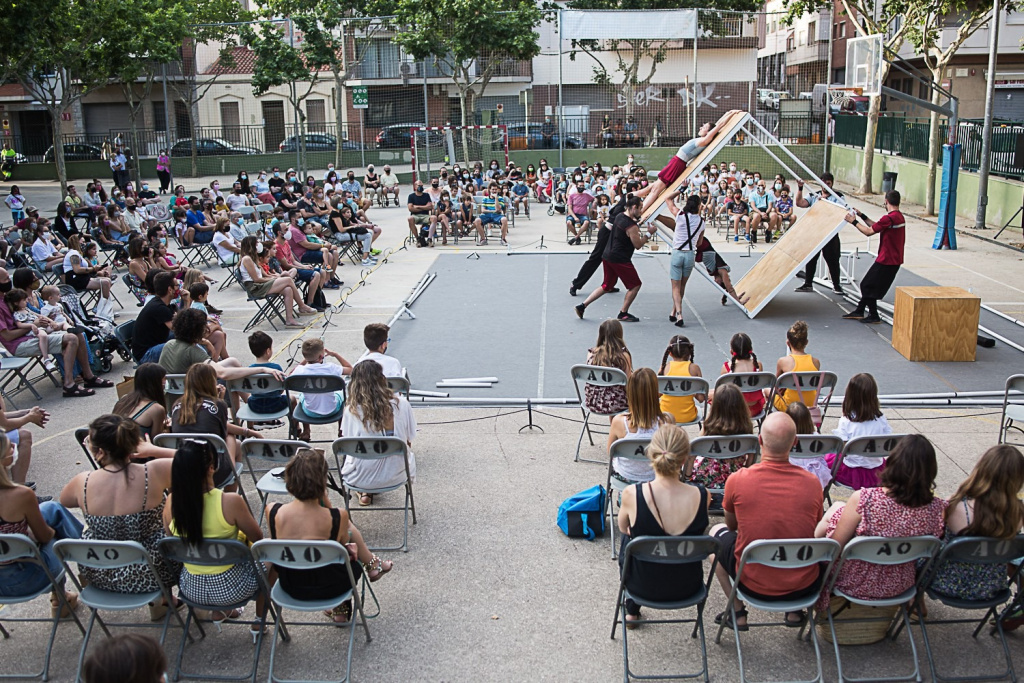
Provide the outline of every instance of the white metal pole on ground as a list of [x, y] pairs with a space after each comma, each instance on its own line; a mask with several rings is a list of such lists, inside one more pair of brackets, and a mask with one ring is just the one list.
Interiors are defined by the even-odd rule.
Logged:
[[978, 200], [975, 229], [984, 229], [986, 225], [986, 217], [988, 198], [988, 186], [992, 140], [993, 111], [994, 106], [995, 73], [997, 62], [1000, 6], [998, 0], [993, 0], [993, 8], [989, 26], [990, 38], [986, 87], [985, 109], [981, 157], [978, 173]]

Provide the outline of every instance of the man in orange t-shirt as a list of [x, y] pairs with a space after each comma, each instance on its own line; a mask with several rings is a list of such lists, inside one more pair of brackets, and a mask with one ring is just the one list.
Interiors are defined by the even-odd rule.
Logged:
[[[790, 450], [796, 439], [796, 425], [787, 414], [776, 412], [766, 418], [760, 431], [761, 462], [731, 474], [726, 483], [724, 495], [725, 524], [716, 525], [710, 532], [720, 544], [716, 574], [728, 597], [743, 551], [748, 544], [759, 540], [813, 538], [816, 525], [822, 516], [823, 489], [814, 475], [789, 462]], [[751, 563], [744, 568], [740, 589], [754, 597], [765, 600], [791, 600], [820, 592], [823, 566], [810, 566], [801, 570], [779, 569]], [[736, 600], [736, 628], [747, 630], [746, 613], [742, 602]], [[786, 613], [787, 623], [800, 626], [806, 617], [802, 612]], [[723, 620], [731, 627], [731, 616], [727, 610], [716, 618], [717, 624]]]

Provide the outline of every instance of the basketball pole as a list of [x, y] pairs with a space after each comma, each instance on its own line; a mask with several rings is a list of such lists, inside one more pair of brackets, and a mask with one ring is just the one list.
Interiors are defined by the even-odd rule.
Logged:
[[992, 16], [990, 20], [990, 42], [988, 60], [988, 69], [986, 81], [986, 102], [983, 129], [981, 160], [978, 171], [978, 201], [975, 225], [975, 229], [984, 229], [986, 225], [986, 218], [988, 198], [988, 186], [992, 140], [992, 132], [994, 101], [995, 71], [997, 61], [1000, 5], [998, 0], [993, 0]]

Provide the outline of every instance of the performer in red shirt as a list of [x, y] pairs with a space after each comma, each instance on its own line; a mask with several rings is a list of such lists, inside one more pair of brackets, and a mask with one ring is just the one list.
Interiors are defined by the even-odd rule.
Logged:
[[901, 198], [899, 191], [892, 190], [886, 193], [885, 200], [886, 215], [868, 226], [869, 219], [861, 212], [858, 216], [866, 223], [860, 224], [855, 215], [847, 215], [846, 220], [854, 225], [860, 232], [869, 237], [878, 234], [880, 241], [876, 259], [860, 283], [862, 297], [855, 310], [842, 317], [846, 319], [854, 319], [867, 324], [875, 324], [881, 322], [877, 312], [877, 300], [885, 296], [895, 279], [904, 258], [905, 234], [905, 218], [899, 209]]

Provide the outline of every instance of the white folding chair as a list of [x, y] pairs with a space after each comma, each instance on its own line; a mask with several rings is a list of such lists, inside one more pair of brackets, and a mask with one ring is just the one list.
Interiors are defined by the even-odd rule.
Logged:
[[588, 384], [601, 387], [626, 386], [628, 378], [625, 372], [618, 368], [582, 364], [572, 365], [571, 373], [583, 417], [583, 424], [578, 440], [574, 461], [594, 462], [604, 465], [604, 461], [585, 458], [580, 458], [580, 451], [584, 434], [588, 437], [591, 446], [595, 446], [589, 423], [591, 416], [612, 417], [617, 413], [606, 413], [593, 410], [587, 405], [585, 395], [585, 388], [580, 387]]
[[852, 455], [876, 458], [886, 458], [904, 436], [906, 434], [889, 434], [887, 435], [855, 437], [846, 443], [842, 451], [838, 453], [832, 467], [832, 479], [829, 486], [836, 485], [846, 488], [850, 487], [836, 480], [836, 475], [846, 457]]
[[252, 206], [248, 205], [244, 205], [240, 207], [239, 206], [238, 211], [241, 217], [247, 221], [251, 219], [255, 215], [256, 209]]
[[408, 398], [410, 394], [411, 384], [410, 380], [405, 377], [387, 377], [386, 379], [388, 386], [392, 391], [393, 393], [403, 395]]
[[266, 235], [265, 234], [263, 224], [256, 222], [245, 223], [245, 230], [248, 236], [255, 236], [261, 239], [265, 239]]
[[1024, 435], [1024, 409], [1024, 403], [1011, 403], [1011, 398], [1021, 401], [1024, 390], [1024, 374], [1016, 374], [1007, 378], [1005, 385], [1002, 412], [1000, 420], [999, 444], [1007, 443], [1018, 446], [1024, 446], [1024, 442], [1011, 442], [1007, 440], [1009, 430], [1014, 430]]
[[910, 628], [909, 613], [907, 605], [915, 601], [918, 589], [916, 584], [892, 596], [868, 599], [857, 598], [835, 587], [843, 565], [848, 561], [856, 561], [871, 565], [892, 566], [916, 562], [920, 560], [926, 561], [923, 570], [926, 574], [929, 566], [941, 547], [941, 540], [932, 536], [915, 536], [911, 537], [857, 537], [845, 545], [828, 586], [829, 593], [846, 599], [849, 603], [871, 607], [898, 607], [897, 618], [881, 617], [868, 617], [844, 620], [844, 623], [862, 623], [887, 619], [891, 621], [888, 631], [893, 641], [899, 633], [893, 629], [895, 624], [907, 625], [914, 669], [911, 674], [894, 677], [873, 677], [869, 679], [852, 678], [844, 674], [832, 611], [827, 609], [826, 615], [835, 651], [839, 679], [841, 683], [848, 681], [921, 681], [916, 647]]
[[85, 635], [85, 629], [77, 616], [67, 603], [63, 586], [66, 573], [63, 569], [56, 576], [49, 570], [36, 542], [23, 534], [0, 534], [0, 563], [21, 562], [38, 566], [45, 574], [48, 581], [39, 589], [21, 596], [4, 596], [1, 602], [6, 606], [25, 604], [51, 592], [57, 596], [60, 605], [50, 617], [8, 617], [0, 610], [0, 635], [7, 641], [11, 636], [2, 623], [51, 623], [50, 635], [46, 645], [42, 669], [34, 673], [10, 673], [0, 674], [0, 679], [31, 679], [40, 678], [44, 681], [48, 681], [51, 656], [56, 634], [61, 621], [60, 614], [67, 608], [80, 631]]
[[[809, 628], [813, 645], [816, 664], [816, 677], [796, 682], [792, 677], [792, 672], [787, 672], [783, 677], [795, 683], [818, 683], [823, 680], [821, 653], [815, 627], [815, 604], [819, 597], [819, 590], [810, 591], [804, 598], [770, 601], [753, 598], [742, 590], [743, 572], [747, 565], [756, 564], [778, 570], [801, 570], [811, 566], [824, 564], [818, 584], [827, 576], [840, 551], [839, 543], [831, 539], [775, 539], [754, 541], [744, 548], [728, 600], [728, 608], [732, 623], [736, 623], [735, 601], [740, 600], [757, 610], [774, 613], [795, 612], [808, 609], [807, 617], [798, 634], [798, 641], [802, 642], [804, 630]], [[733, 628], [742, 683], [747, 683], [741, 643], [740, 630]], [[786, 626], [786, 621], [751, 623], [748, 618], [748, 628]], [[721, 636], [726, 624], [723, 618], [716, 637], [716, 643], [720, 643]]]
[[164, 381], [164, 390], [167, 400], [170, 405], [167, 406], [168, 410], [174, 402], [184, 394], [185, 374], [166, 374]]
[[[775, 389], [776, 378], [774, 374], [766, 372], [742, 372], [738, 373], [727, 373], [718, 377], [715, 382], [714, 389], [725, 384], [732, 384], [738, 387], [742, 392], [767, 391], [767, 395], [771, 396]], [[766, 400], [764, 408], [756, 415], [752, 415], [752, 420], [759, 425], [770, 410], [771, 401]]]
[[[287, 391], [284, 380], [279, 380], [269, 373], [261, 373], [242, 378], [226, 381], [228, 392], [251, 394], [263, 394], [281, 391], [290, 399], [290, 395]], [[272, 413], [259, 413], [252, 411], [245, 402], [239, 401], [239, 406], [234, 415], [235, 421], [249, 424], [269, 422], [286, 419], [291, 411], [290, 405]]]
[[[173, 608], [174, 601], [169, 589], [162, 581], [147, 550], [139, 543], [132, 541], [105, 541], [68, 539], [56, 542], [54, 549], [63, 566], [65, 573], [71, 578], [79, 592], [80, 599], [90, 610], [90, 618], [80, 651], [77, 670], [80, 677], [82, 667], [94, 626], [98, 623], [107, 636], [112, 637], [108, 627], [160, 628], [159, 644], [164, 643], [173, 616], [182, 628], [185, 635], [192, 640], [178, 611]], [[146, 568], [156, 586], [156, 590], [139, 593], [127, 593], [102, 590], [92, 585], [82, 585], [68, 564], [72, 561], [81, 567], [99, 570], [108, 570], [138, 566]], [[143, 608], [162, 600], [169, 606], [163, 619], [156, 623], [144, 622], [117, 623], [104, 621], [99, 615], [99, 611], [125, 612]]]
[[[353, 605], [351, 618], [346, 624], [339, 624], [321, 619], [314, 621], [289, 621], [292, 627], [300, 626], [337, 628], [341, 627], [349, 629], [345, 673], [338, 683], [349, 681], [356, 630], [355, 621], [357, 615], [363, 628], [367, 643], [372, 641], [363, 604], [352, 569], [348, 550], [336, 541], [262, 540], [253, 545], [251, 551], [257, 564], [266, 563], [297, 570], [312, 569], [338, 564], [344, 566], [349, 578], [351, 588], [337, 597], [323, 600], [300, 600], [287, 593], [279, 580], [270, 590], [270, 599], [277, 607], [274, 633], [270, 656], [268, 681], [285, 681], [275, 676], [275, 668], [279, 631], [286, 633], [283, 609], [307, 613], [318, 613], [335, 608], [351, 599]], [[362, 579], [364, 587], [369, 586], [364, 573]]]
[[808, 398], [804, 394], [815, 394], [809, 403], [803, 401], [809, 409], [818, 408], [820, 413], [815, 419], [816, 427], [820, 427], [825, 417], [838, 382], [837, 373], [825, 371], [809, 371], [807, 372], [785, 372], [776, 379], [774, 394], [769, 402], [768, 411], [775, 409], [775, 400], [777, 396], [782, 404], [786, 404], [782, 398], [784, 390], [791, 390], [801, 392], [801, 399]]
[[[617, 459], [621, 461], [641, 461], [650, 464], [646, 451], [650, 443], [650, 438], [644, 437], [627, 437], [614, 441], [609, 448], [608, 468], [605, 488], [608, 492], [609, 533], [611, 542], [612, 559], [616, 559], [618, 550], [616, 546], [615, 533], [617, 526], [617, 515], [615, 509], [622, 491], [637, 482], [626, 482], [614, 475], [614, 464]], [[650, 479], [653, 479], [653, 471]], [[617, 493], [613, 496], [613, 490]]]
[[[830, 453], [842, 453], [845, 444], [841, 438], [833, 435], [813, 434], [809, 435], [797, 435], [796, 440], [790, 452], [790, 460], [811, 459], [821, 458]], [[831, 505], [830, 490], [834, 479], [831, 479], [823, 488], [823, 496], [826, 503], [826, 508]]]
[[[412, 524], [417, 522], [410, 469], [408, 444], [398, 437], [373, 436], [371, 437], [341, 437], [333, 441], [332, 446], [339, 478], [342, 482], [342, 491], [346, 509], [351, 517], [350, 501], [351, 493], [377, 495], [404, 488], [404, 502], [402, 506], [374, 506], [366, 511], [403, 511], [403, 543], [397, 546], [375, 547], [371, 550], [401, 550], [408, 553], [409, 516], [411, 510]], [[381, 460], [392, 457], [400, 457], [404, 460], [405, 480], [396, 484], [380, 487], [368, 487], [345, 481], [341, 473], [346, 459], [350, 458], [358, 460]]]
[[[921, 573], [918, 585], [918, 614], [923, 594], [947, 607], [958, 610], [985, 610], [981, 619], [937, 619], [931, 616], [919, 620], [932, 679], [937, 682], [1002, 680], [1008, 678], [1016, 680], [1011, 655], [1002, 625], [1004, 614], [997, 614], [999, 607], [1010, 601], [1013, 596], [1009, 587], [1018, 584], [1022, 565], [1018, 562], [1024, 555], [1024, 534], [1010, 539], [975, 537], [963, 537], [955, 538], [944, 546], [932, 565], [931, 571]], [[990, 630], [990, 635], [998, 635], [1007, 667], [999, 674], [964, 676], [943, 676], [938, 673], [927, 629], [942, 625], [966, 623], [977, 624], [971, 637], [975, 639], [995, 615], [995, 627]], [[966, 600], [952, 597], [939, 592], [933, 587], [935, 579], [949, 564], [960, 565], [995, 565], [996, 570], [1005, 576], [1005, 566], [1015, 567], [1007, 580], [1007, 587], [988, 599]], [[992, 656], [988, 653], [968, 653], [964, 650], [954, 649], [955, 654], [961, 662], [969, 662], [972, 669], [982, 658]]]
[[[284, 466], [300, 449], [311, 448], [309, 444], [298, 440], [266, 439], [253, 439], [241, 441], [241, 451], [244, 464], [249, 473], [260, 500], [260, 507], [258, 520], [261, 525], [269, 495], [288, 495], [283, 476]], [[262, 460], [272, 465], [268, 467], [254, 467], [253, 460]]]
[[[218, 462], [231, 461], [231, 455], [224, 439], [218, 435], [209, 433], [162, 433], [153, 438], [153, 444], [157, 446], [175, 449], [179, 448], [181, 441], [192, 440], [204, 442], [211, 444], [215, 450]], [[245, 493], [239, 476], [245, 467], [242, 462], [234, 464], [232, 472], [221, 481], [215, 482], [217, 488], [223, 489], [237, 482], [239, 493], [245, 498]]]
[[[691, 440], [691, 456], [697, 457], [724, 460], [752, 455], [756, 456], [759, 452], [759, 442], [757, 436], [751, 434], [747, 435], [717, 436], [702, 436]], [[710, 514], [721, 514], [720, 499], [724, 494], [724, 486], [720, 488], [710, 488], [706, 489], [715, 496], [715, 505], [708, 510]]]
[[[611, 637], [613, 641], [621, 613], [623, 651], [624, 681], [628, 683], [631, 676], [640, 679], [677, 679], [702, 678], [707, 683], [709, 676], [703, 614], [717, 560], [713, 560], [705, 583], [700, 590], [685, 599], [669, 602], [651, 600], [630, 592], [627, 586], [634, 563], [639, 562], [660, 565], [674, 565], [681, 569], [686, 565], [697, 563], [701, 570], [703, 561], [719, 552], [719, 546], [716, 540], [707, 536], [642, 536], [631, 540], [624, 549], [619, 588]], [[628, 646], [628, 634], [625, 605], [627, 598], [644, 608], [663, 611], [696, 608], [696, 613], [693, 619], [653, 619], [645, 618], [627, 623], [635, 625], [644, 624], [694, 623], [691, 639], [700, 636], [699, 642], [702, 666], [700, 672], [674, 675], [637, 675], [630, 672]]]
[[[342, 404], [335, 412], [325, 416], [310, 414], [305, 410], [301, 397], [292, 413], [292, 418], [299, 423], [311, 425], [317, 425], [338, 424], [338, 436], [341, 436], [341, 420], [343, 415], [345, 400], [345, 381], [337, 375], [291, 375], [285, 378], [285, 386], [288, 391], [301, 394], [320, 394], [342, 392]], [[313, 442], [317, 440], [309, 440]]]
[[702, 424], [706, 418], [708, 405], [707, 398], [710, 392], [710, 386], [709, 381], [701, 377], [658, 376], [658, 391], [662, 396], [685, 397], [691, 397], [699, 395], [705, 396], [702, 409], [698, 408], [699, 417], [691, 421], [681, 423], [677, 422], [677, 426], [687, 426], [695, 424]]

